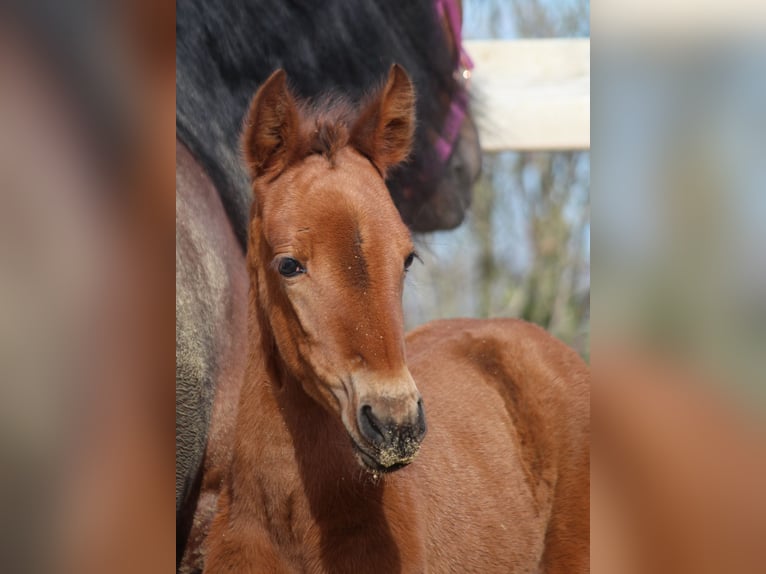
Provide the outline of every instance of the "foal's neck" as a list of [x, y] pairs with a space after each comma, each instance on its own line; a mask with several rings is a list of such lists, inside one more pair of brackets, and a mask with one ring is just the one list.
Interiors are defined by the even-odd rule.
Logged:
[[[251, 415], [258, 417], [260, 429], [269, 429], [268, 439], [284, 458], [293, 460], [306, 487], [323, 489], [325, 483], [337, 489], [338, 481], [359, 482], [375, 482], [374, 477], [364, 471], [354, 457], [350, 439], [337, 414], [329, 412], [305, 392], [302, 382], [291, 374], [275, 343], [273, 333], [267, 319], [267, 315], [255, 293], [251, 293], [250, 334], [250, 363], [243, 393], [252, 394], [253, 408]], [[267, 473], [273, 469], [266, 467], [258, 470]]]
[[[320, 561], [326, 572], [353, 572], [361, 564], [373, 565], [377, 572], [401, 572], [404, 549], [411, 564], [421, 564], [423, 541], [417, 535], [417, 521], [410, 519], [410, 514], [415, 515], [417, 503], [413, 490], [402, 484], [395, 488], [387, 488], [387, 481], [364, 471], [355, 458], [350, 439], [337, 414], [328, 412], [305, 392], [300, 381], [291, 376], [275, 344], [264, 308], [258, 306], [257, 289], [252, 288], [250, 300], [250, 360], [241, 403], [235, 468], [231, 478], [236, 486], [232, 490], [232, 496], [244, 496], [243, 507], [250, 508], [270, 534], [284, 556], [292, 556], [296, 565], [309, 558]], [[405, 543], [396, 539], [388, 522], [387, 509], [395, 508], [400, 521], [412, 526]], [[309, 512], [293, 512], [293, 508], [306, 503]]]

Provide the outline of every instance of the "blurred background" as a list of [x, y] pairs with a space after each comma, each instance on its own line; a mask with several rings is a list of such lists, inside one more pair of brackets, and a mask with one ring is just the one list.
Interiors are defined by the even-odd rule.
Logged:
[[[413, 265], [405, 291], [405, 317], [408, 329], [436, 318], [462, 316], [485, 317], [518, 317], [539, 324], [574, 347], [584, 358], [589, 356], [590, 240], [590, 155], [587, 149], [587, 137], [589, 45], [583, 43], [559, 45], [551, 39], [588, 38], [590, 27], [588, 0], [465, 0], [463, 30], [467, 50], [477, 64], [471, 84], [474, 114], [478, 116], [483, 150], [482, 176], [475, 187], [468, 219], [456, 230], [417, 236], [416, 240], [423, 265]], [[558, 126], [532, 125], [526, 133], [519, 129], [516, 116], [525, 112], [517, 100], [536, 97], [544, 114], [569, 105], [584, 123], [578, 140], [557, 139]], [[541, 53], [545, 56], [526, 76], [522, 69], [530, 68]], [[527, 39], [545, 40], [522, 45], [517, 41]], [[497, 118], [507, 111], [510, 119]], [[506, 111], [499, 106], [517, 106]]]
[[174, 471], [174, 155], [175, 151], [174, 6], [166, 2], [13, 1], [0, 3], [0, 325], [0, 572], [172, 572], [174, 557], [173, 477]]
[[761, 572], [764, 564], [763, 534], [766, 530], [766, 430], [763, 423], [766, 404], [766, 257], [766, 170], [766, 6], [761, 2], [628, 2], [619, 0], [594, 6], [592, 26], [593, 56], [591, 151], [598, 159], [593, 172], [592, 294], [591, 495], [591, 564], [593, 572]]

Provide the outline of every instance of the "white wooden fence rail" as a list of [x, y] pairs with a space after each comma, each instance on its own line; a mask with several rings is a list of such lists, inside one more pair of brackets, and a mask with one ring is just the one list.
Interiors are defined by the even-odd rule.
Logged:
[[483, 150], [488, 151], [512, 150], [567, 150], [590, 149], [590, 39], [541, 39], [536, 40], [511, 40], [465, 41], [465, 47], [475, 64], [472, 80], [472, 90], [479, 102], [475, 112]]

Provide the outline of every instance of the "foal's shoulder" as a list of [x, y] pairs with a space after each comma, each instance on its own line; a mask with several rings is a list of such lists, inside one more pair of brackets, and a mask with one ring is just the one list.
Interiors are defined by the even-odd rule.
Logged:
[[407, 345], [425, 342], [432, 343], [441, 342], [442, 344], [468, 341], [475, 337], [508, 339], [509, 336], [514, 337], [520, 336], [526, 331], [543, 331], [538, 327], [522, 320], [509, 318], [495, 319], [455, 318], [435, 320], [418, 327], [407, 334]]
[[425, 347], [436, 346], [442, 347], [453, 346], [461, 346], [468, 350], [472, 347], [499, 344], [498, 352], [509, 354], [534, 351], [549, 354], [563, 354], [570, 358], [577, 355], [573, 350], [537, 325], [519, 319], [507, 318], [485, 319], [459, 318], [431, 321], [409, 332], [406, 338], [408, 349], [417, 350]]
[[406, 340], [408, 361], [430, 357], [432, 361], [458, 359], [481, 365], [544, 378], [550, 380], [566, 380], [576, 387], [587, 386], [590, 378], [588, 367], [574, 350], [538, 326], [522, 320], [509, 318], [492, 319], [451, 319], [432, 321], [408, 333]]

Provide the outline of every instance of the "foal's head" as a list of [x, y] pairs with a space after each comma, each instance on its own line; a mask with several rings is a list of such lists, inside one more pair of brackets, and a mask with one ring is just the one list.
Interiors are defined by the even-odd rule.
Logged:
[[272, 333], [282, 365], [308, 395], [342, 420], [362, 465], [373, 471], [392, 470], [413, 461], [426, 430], [422, 400], [406, 365], [401, 297], [405, 273], [414, 256], [412, 240], [390, 197], [384, 181], [387, 171], [407, 157], [414, 129], [414, 92], [406, 72], [394, 65], [385, 85], [358, 110], [338, 100], [310, 106], [298, 103], [287, 88], [285, 72], [277, 70], [258, 91], [249, 109], [243, 141], [244, 153], [253, 182], [255, 202], [251, 224], [248, 262], [262, 324]]

